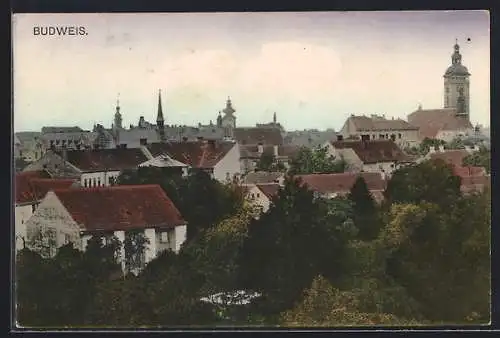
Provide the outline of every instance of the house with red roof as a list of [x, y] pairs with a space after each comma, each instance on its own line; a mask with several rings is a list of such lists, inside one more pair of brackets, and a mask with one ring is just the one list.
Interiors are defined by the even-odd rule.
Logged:
[[356, 172], [371, 172], [382, 173], [385, 175], [389, 175], [401, 166], [414, 161], [409, 156], [404, 153], [401, 149], [393, 140], [340, 140], [328, 142], [324, 145], [328, 150], [329, 155], [337, 159], [343, 158], [348, 163], [349, 171]]
[[[98, 235], [107, 238], [114, 236], [123, 244], [132, 234], [141, 233], [148, 241], [144, 250], [140, 254], [139, 265], [135, 267], [139, 269], [153, 259], [160, 252], [164, 250], [171, 250], [177, 253], [186, 238], [187, 223], [177, 208], [159, 185], [126, 185], [122, 186], [96, 187], [85, 189], [57, 189], [48, 192], [32, 216], [26, 224], [28, 242], [31, 248], [38, 251], [43, 255], [50, 257], [56, 254], [58, 248], [70, 242], [78, 249], [85, 250], [89, 239], [93, 236]], [[125, 270], [126, 247], [122, 245], [120, 255], [122, 266]]]
[[123, 170], [138, 168], [140, 164], [149, 161], [141, 148], [115, 148], [113, 149], [93, 149], [71, 150], [53, 150], [47, 151], [41, 159], [29, 165], [25, 170], [47, 170], [53, 177], [70, 178], [74, 178], [79, 180], [82, 187], [86, 187], [107, 186], [112, 185]]
[[26, 172], [21, 172], [16, 174], [14, 182], [15, 198], [15, 225], [16, 249], [22, 249], [26, 235], [26, 231], [25, 224], [33, 214], [41, 200], [42, 200], [48, 191], [61, 188], [68, 188], [76, 184], [75, 180], [69, 179], [54, 179], [45, 171], [30, 171]]
[[250, 204], [259, 208], [261, 212], [267, 212], [271, 206], [272, 200], [278, 193], [281, 185], [277, 183], [263, 183], [261, 184], [249, 184], [243, 185], [245, 191], [245, 195], [246, 199]]
[[209, 173], [211, 177], [221, 182], [227, 182], [232, 180], [236, 177], [239, 177], [241, 172], [240, 161], [240, 151], [238, 143], [230, 141], [203, 140], [201, 141], [170, 142], [149, 144], [143, 148], [148, 159], [162, 158], [167, 159], [179, 166], [183, 165], [190, 170], [201, 170]]
[[318, 196], [324, 198], [333, 198], [345, 196], [349, 194], [350, 190], [359, 176], [363, 177], [367, 185], [368, 189], [376, 202], [380, 203], [383, 199], [383, 193], [386, 187], [387, 182], [381, 173], [369, 172], [355, 173], [351, 172], [345, 173], [323, 174], [316, 174], [298, 175], [296, 176], [300, 181], [302, 185], [304, 185]]

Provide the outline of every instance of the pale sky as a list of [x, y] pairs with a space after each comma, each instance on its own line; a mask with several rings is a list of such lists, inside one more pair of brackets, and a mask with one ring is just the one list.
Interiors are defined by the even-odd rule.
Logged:
[[[311, 128], [339, 130], [349, 114], [384, 114], [388, 117], [404, 118], [421, 104], [425, 108], [441, 108], [443, 104], [443, 74], [450, 64], [455, 38], [459, 41], [464, 64], [470, 71], [471, 120], [488, 126], [490, 122], [490, 78], [489, 13], [485, 11], [444, 11], [440, 12], [349, 12], [255, 13], [28, 14], [15, 14], [13, 20], [14, 131], [39, 130], [43, 126], [78, 126], [90, 130], [95, 122], [111, 127], [118, 93], [124, 125], [137, 124], [140, 115], [154, 123], [156, 118], [158, 89], [162, 89], [163, 106], [166, 124], [196, 125], [216, 120], [218, 111], [224, 109], [226, 97], [231, 96], [236, 113], [238, 126], [248, 126], [271, 121], [273, 111], [287, 130]], [[34, 36], [33, 26], [83, 25], [88, 34], [83, 36]]]

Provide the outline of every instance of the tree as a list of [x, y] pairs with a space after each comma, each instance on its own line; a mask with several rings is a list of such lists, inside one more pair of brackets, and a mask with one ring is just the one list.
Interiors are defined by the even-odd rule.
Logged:
[[287, 178], [283, 188], [274, 199], [271, 208], [257, 220], [253, 220], [249, 227], [249, 237], [243, 247], [241, 259], [242, 275], [242, 285], [247, 290], [254, 290], [264, 295], [258, 302], [261, 309], [271, 316], [278, 313], [292, 305], [300, 295], [301, 291], [311, 282], [313, 277], [319, 273], [323, 273], [330, 278], [334, 278], [341, 274], [342, 262], [345, 239], [344, 224], [338, 221], [330, 211], [327, 204], [321, 200], [314, 198], [313, 193], [296, 180]]
[[149, 239], [144, 235], [143, 231], [136, 230], [132, 230], [125, 233], [125, 239], [123, 244], [125, 253], [125, 269], [126, 273], [131, 273], [138, 274], [141, 269], [145, 267], [145, 253], [146, 247], [149, 243]]
[[386, 326], [403, 325], [415, 325], [419, 323], [414, 320], [407, 320], [399, 318], [393, 314], [380, 312], [366, 312], [361, 309], [362, 307], [359, 297], [355, 293], [348, 291], [342, 291], [336, 288], [325, 278], [321, 276], [317, 276], [312, 282], [311, 286], [304, 291], [303, 300], [292, 309], [282, 314], [281, 317], [283, 325], [290, 326], [345, 326], [382, 325]]
[[396, 204], [392, 206], [389, 214], [387, 227], [381, 232], [381, 239], [390, 252], [387, 261], [387, 272], [401, 285], [405, 287], [410, 295], [421, 304], [422, 314], [431, 321], [444, 323], [485, 322], [489, 320], [490, 289], [489, 250], [489, 230], [491, 225], [489, 197], [482, 194], [462, 197], [444, 209], [435, 204], [428, 203], [412, 204]]
[[346, 161], [343, 158], [337, 159], [329, 155], [327, 147], [318, 146], [317, 148], [313, 149], [302, 147], [296, 156], [291, 160], [289, 172], [292, 175], [319, 173], [340, 173], [346, 171], [348, 166]]
[[480, 149], [467, 156], [463, 159], [463, 165], [466, 166], [474, 166], [483, 167], [486, 169], [487, 173], [490, 173], [491, 169], [491, 152], [485, 147], [481, 147]]
[[396, 203], [413, 203], [417, 204], [425, 201], [434, 203], [444, 208], [454, 203], [461, 194], [460, 190], [461, 180], [458, 176], [455, 176], [450, 165], [440, 160], [430, 160], [421, 163], [401, 168], [395, 171], [389, 181], [384, 194], [387, 204]]
[[433, 147], [438, 148], [438, 147], [443, 146], [443, 148], [446, 144], [446, 142], [442, 140], [428, 138], [426, 137], [420, 144], [418, 152], [422, 155], [424, 155], [428, 154], [432, 146]]
[[358, 238], [365, 240], [370, 240], [376, 238], [380, 229], [380, 222], [378, 218], [378, 213], [377, 206], [369, 190], [363, 177], [359, 176], [350, 190], [348, 197], [353, 203], [354, 219], [354, 223], [359, 230]]
[[280, 172], [285, 170], [285, 166], [281, 162], [277, 161], [277, 160], [273, 153], [269, 151], [264, 151], [261, 155], [255, 169], [258, 171], [267, 171], [269, 172], [280, 171]]

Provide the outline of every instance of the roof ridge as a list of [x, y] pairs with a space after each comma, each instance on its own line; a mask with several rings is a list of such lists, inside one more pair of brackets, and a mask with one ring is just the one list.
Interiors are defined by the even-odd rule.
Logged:
[[70, 188], [53, 189], [55, 190], [52, 191], [56, 192], [60, 192], [73, 191], [71, 192], [80, 191], [87, 191], [110, 190], [133, 190], [138, 189], [153, 188], [157, 188], [161, 189], [162, 192], [163, 190], [159, 184], [137, 184], [135, 185], [118, 185], [110, 186], [90, 187], [78, 189]]

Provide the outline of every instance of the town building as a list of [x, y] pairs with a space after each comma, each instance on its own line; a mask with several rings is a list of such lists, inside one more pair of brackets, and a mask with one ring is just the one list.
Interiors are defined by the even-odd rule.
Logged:
[[365, 181], [368, 189], [377, 203], [381, 203], [383, 200], [383, 193], [387, 184], [385, 177], [381, 173], [369, 172], [355, 173], [349, 172], [344, 173], [322, 174], [296, 175], [302, 184], [314, 192], [317, 197], [330, 199], [334, 198], [347, 196], [359, 176], [361, 176]]
[[18, 141], [17, 148], [17, 158], [21, 158], [28, 162], [32, 162], [37, 160], [41, 158], [45, 149], [41, 136], [41, 132], [19, 132], [14, 134]]
[[428, 109], [424, 110], [420, 104], [417, 110], [408, 115], [408, 122], [413, 125], [419, 127], [421, 140], [427, 138], [445, 140], [447, 143], [457, 137], [462, 137], [473, 133], [474, 129], [470, 121], [470, 95], [469, 91], [470, 83], [469, 79], [471, 75], [466, 67], [462, 63], [462, 57], [458, 43], [454, 44], [454, 51], [451, 58], [452, 62], [443, 75], [444, 81], [444, 94], [443, 98], [444, 102], [442, 109]]
[[283, 185], [285, 178], [285, 174], [281, 172], [273, 172], [258, 171], [254, 172], [250, 172], [246, 174], [243, 178], [241, 183], [244, 187], [246, 185], [267, 184], [276, 184]]
[[74, 180], [68, 179], [52, 179], [48, 172], [44, 171], [33, 171], [29, 172], [16, 173], [14, 184], [15, 188], [15, 211], [14, 216], [15, 244], [16, 250], [23, 249], [26, 238], [26, 223], [34, 213], [38, 205], [48, 191], [60, 188], [68, 188], [72, 186], [78, 186]]
[[329, 141], [337, 139], [337, 134], [334, 129], [321, 130], [313, 129], [303, 130], [291, 131], [287, 132], [284, 138], [284, 144], [289, 145], [293, 145], [301, 147], [315, 148], [324, 144]]
[[358, 116], [352, 115], [348, 118], [339, 132], [343, 139], [373, 140], [380, 139], [391, 140], [397, 144], [402, 148], [406, 148], [418, 145], [420, 140], [419, 135], [419, 128], [401, 119], [386, 119], [385, 116], [373, 114], [370, 117], [366, 116]]
[[[88, 240], [93, 236], [101, 236], [105, 238], [115, 237], [122, 243], [119, 257], [123, 269], [137, 272], [162, 251], [166, 250], [179, 251], [186, 238], [187, 224], [177, 208], [159, 185], [123, 185], [125, 186], [99, 187], [88, 189], [56, 189], [48, 192], [30, 219], [26, 222], [27, 242], [30, 248], [47, 257], [53, 257], [61, 246], [72, 243], [75, 248], [82, 250], [86, 249]], [[138, 252], [134, 260], [134, 266], [125, 266], [132, 263], [125, 258], [132, 253], [127, 253], [124, 243], [138, 233], [147, 239], [144, 252]]]
[[64, 178], [70, 178], [77, 179], [83, 188], [102, 186], [108, 186], [113, 184], [123, 170], [137, 169], [143, 163], [149, 160], [146, 156], [141, 148], [132, 149], [122, 148], [116, 148], [114, 149], [63, 150], [59, 151], [47, 151], [42, 158], [26, 167], [24, 171], [41, 170], [47, 170], [53, 177]]
[[329, 155], [337, 159], [342, 159], [346, 161], [348, 166], [348, 171], [357, 172], [371, 172], [382, 173], [385, 175], [389, 175], [400, 167], [414, 161], [409, 156], [405, 154], [397, 144], [391, 140], [378, 140], [354, 140], [330, 141], [324, 145], [327, 149]]
[[193, 142], [170, 142], [149, 144], [143, 148], [149, 161], [165, 154], [167, 157], [183, 164], [190, 170], [202, 170], [210, 174], [211, 177], [221, 182], [230, 182], [239, 178], [241, 174], [239, 145], [231, 141], [224, 141], [205, 140]]
[[245, 192], [245, 198], [252, 206], [257, 207], [260, 213], [264, 213], [268, 211], [272, 203], [273, 198], [278, 195], [279, 190], [281, 185], [277, 183], [268, 183], [264, 184], [248, 184], [244, 186]]
[[241, 145], [240, 147], [241, 157], [240, 157], [242, 172], [247, 173], [255, 170], [258, 163], [260, 159], [263, 154], [272, 154], [276, 162], [283, 164], [285, 168], [289, 168], [291, 160], [298, 154], [300, 147], [293, 145], [267, 145], [259, 144], [257, 145]]

